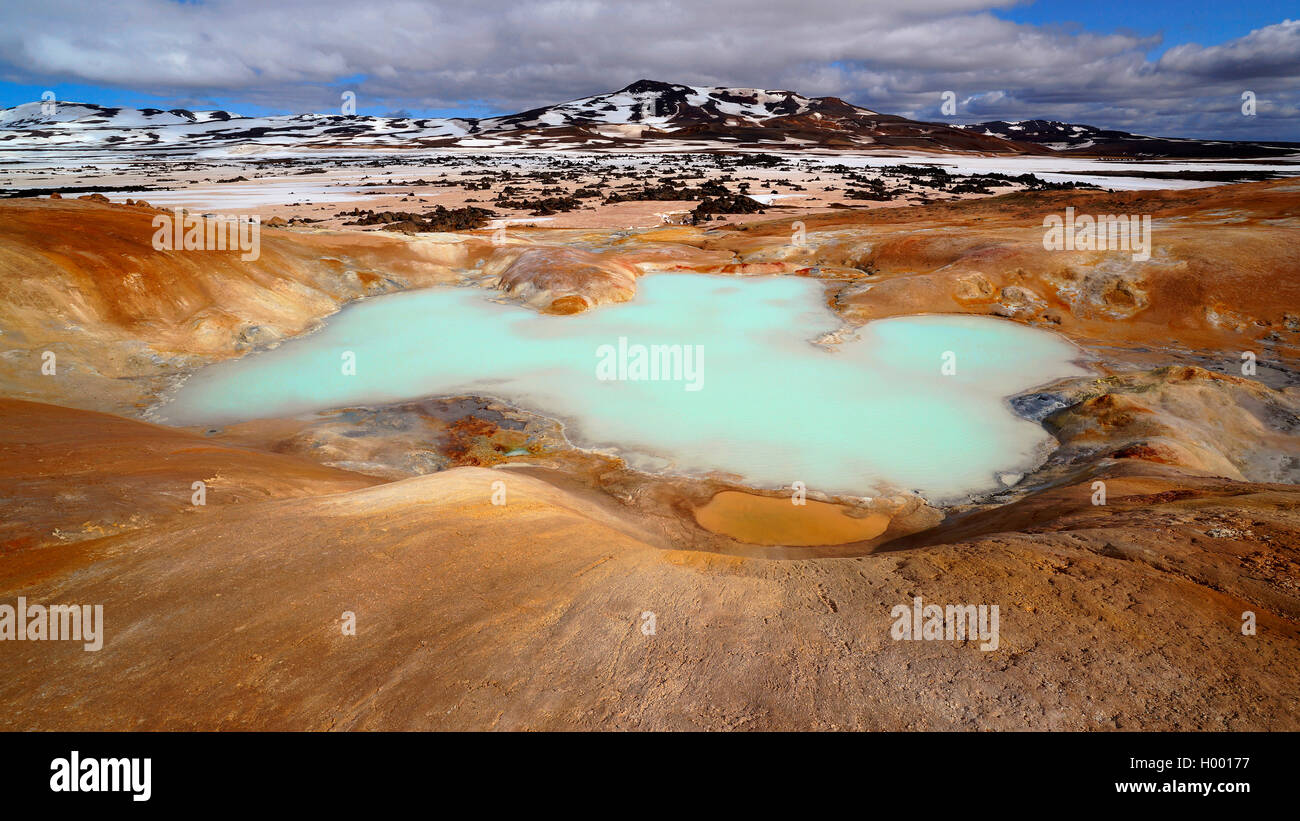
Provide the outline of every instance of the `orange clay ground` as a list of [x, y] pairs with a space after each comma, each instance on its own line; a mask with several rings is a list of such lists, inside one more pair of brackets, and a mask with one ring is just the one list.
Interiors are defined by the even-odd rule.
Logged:
[[[3, 729], [1300, 729], [1300, 391], [1291, 387], [1300, 337], [1300, 182], [1278, 181], [1174, 192], [1058, 192], [804, 217], [807, 240], [793, 244], [790, 220], [635, 231], [512, 229], [503, 244], [486, 233], [401, 236], [264, 228], [261, 258], [153, 251], [150, 209], [72, 200], [0, 201], [0, 602], [103, 603], [107, 638], [98, 653], [69, 642], [1, 643]], [[818, 545], [760, 544], [735, 506], [774, 511], [771, 494], [728, 481], [647, 476], [606, 455], [574, 450], [542, 409], [504, 409], [485, 402], [339, 411], [204, 430], [167, 429], [144, 420], [150, 403], [194, 368], [306, 332], [345, 303], [375, 293], [453, 282], [486, 287], [555, 314], [633, 298], [638, 274], [653, 270], [820, 277], [847, 327], [881, 316], [931, 312], [983, 313], [1054, 329], [1084, 346], [1098, 374], [1049, 386], [1067, 404], [1041, 421], [1061, 444], [1045, 465], [1000, 495], [939, 511], [912, 497], [793, 506], [766, 530], [806, 535]], [[1149, 262], [1098, 252], [1044, 252], [1041, 219], [1070, 205], [1094, 213], [1151, 213], [1156, 247]], [[926, 602], [1000, 605], [1000, 649], [983, 653], [974, 642], [892, 640], [890, 610], [919, 596]], [[824, 532], [829, 515], [873, 524], [855, 543]], [[1259, 375], [1241, 376], [1242, 352], [1257, 355]], [[42, 352], [57, 353], [58, 375], [41, 375]], [[206, 505], [191, 505], [192, 482], [206, 483]], [[356, 636], [343, 634], [344, 612], [356, 614]], [[1097, 480], [1106, 483], [1107, 504], [1093, 505]]]

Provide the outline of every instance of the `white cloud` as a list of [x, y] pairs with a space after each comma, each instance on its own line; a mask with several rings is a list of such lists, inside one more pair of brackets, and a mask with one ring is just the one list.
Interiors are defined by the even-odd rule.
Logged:
[[[0, 75], [31, 84], [71, 82], [120, 87], [181, 102], [219, 96], [289, 112], [336, 108], [341, 80], [358, 93], [359, 110], [447, 108], [478, 101], [507, 112], [616, 88], [642, 77], [685, 83], [777, 87], [842, 98], [885, 112], [939, 119], [940, 92], [951, 89], [971, 104], [955, 120], [1045, 117], [1171, 134], [1195, 128], [1243, 138], [1267, 132], [1298, 139], [1296, 69], [1300, 62], [1300, 22], [1284, 21], [1219, 46], [1176, 45], [1154, 62], [1144, 56], [1159, 40], [1124, 33], [1100, 34], [1011, 23], [988, 12], [1014, 0], [914, 0], [865, 4], [851, 0], [801, 0], [800, 4], [733, 0], [707, 3], [661, 0], [621, 3], [580, 0], [414, 2], [410, 0], [290, 0], [272, 5], [259, 0], [218, 0], [197, 4], [136, 0], [109, 3], [45, 0], [38, 4], [7, 4], [0, 12]], [[1260, 97], [1259, 118], [1242, 118], [1235, 102], [1247, 87]]]

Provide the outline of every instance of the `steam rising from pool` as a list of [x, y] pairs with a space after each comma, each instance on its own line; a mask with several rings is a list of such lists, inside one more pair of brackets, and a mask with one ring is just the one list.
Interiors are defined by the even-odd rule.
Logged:
[[[923, 316], [875, 321], [858, 330], [857, 337], [828, 348], [811, 342], [840, 326], [816, 280], [782, 277], [741, 279], [700, 275], [658, 274], [641, 278], [634, 301], [572, 316], [548, 316], [490, 300], [491, 292], [475, 288], [439, 288], [382, 296], [350, 306], [327, 320], [322, 330], [253, 356], [208, 367], [191, 378], [157, 414], [174, 425], [216, 424], [354, 405], [374, 405], [440, 395], [474, 394], [494, 397], [565, 420], [567, 436], [579, 446], [613, 448], [635, 466], [691, 473], [729, 472], [756, 486], [785, 487], [802, 481], [808, 489], [868, 496], [889, 489], [919, 490], [934, 500], [995, 486], [995, 472], [1023, 470], [1050, 439], [1038, 425], [1014, 416], [1004, 398], [1062, 376], [1082, 374], [1074, 346], [1054, 334], [987, 317]], [[660, 351], [659, 379], [640, 378], [649, 362], [636, 363], [638, 346], [678, 346], [696, 356], [694, 375], [672, 368], [671, 352]]]

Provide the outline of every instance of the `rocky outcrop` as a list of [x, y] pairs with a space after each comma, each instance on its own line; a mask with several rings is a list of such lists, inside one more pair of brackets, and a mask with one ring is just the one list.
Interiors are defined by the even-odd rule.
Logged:
[[489, 276], [495, 275], [497, 287], [541, 311], [558, 314], [579, 313], [595, 305], [627, 301], [635, 294], [636, 268], [612, 255], [603, 255], [575, 248], [555, 247], [532, 247], [503, 253], [493, 257], [482, 271]]
[[1300, 388], [1274, 389], [1253, 379], [1216, 373], [1194, 366], [1168, 366], [1148, 372], [1120, 375], [1097, 380], [1082, 380], [1058, 390], [1067, 407], [1045, 418], [1045, 425], [1063, 445], [1051, 458], [1059, 464], [1106, 459], [1134, 459], [1181, 467], [1195, 473], [1261, 483], [1300, 483]]

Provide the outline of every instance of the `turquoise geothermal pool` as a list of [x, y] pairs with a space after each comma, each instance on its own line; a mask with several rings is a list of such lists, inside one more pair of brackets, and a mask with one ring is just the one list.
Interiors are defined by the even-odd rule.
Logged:
[[803, 278], [651, 274], [640, 279], [635, 300], [570, 316], [550, 316], [491, 299], [494, 291], [449, 287], [390, 294], [353, 304], [326, 320], [322, 329], [269, 350], [207, 367], [190, 378], [156, 414], [173, 425], [211, 425], [346, 406], [383, 404], [429, 396], [471, 394], [496, 398], [563, 420], [568, 438], [579, 446], [612, 449], [636, 467], [686, 473], [726, 472], [756, 486], [785, 487], [801, 481], [808, 489], [868, 496], [891, 490], [918, 490], [935, 500], [996, 487], [996, 473], [1026, 469], [1051, 440], [1039, 425], [1015, 416], [1005, 398], [1059, 377], [1082, 374], [1076, 347], [1052, 333], [989, 317], [931, 315], [873, 321], [837, 345], [812, 344], [841, 323], [826, 305], [821, 282]]

